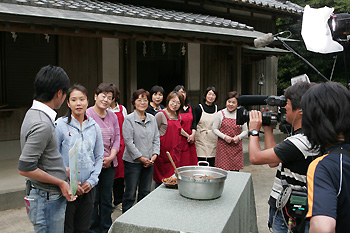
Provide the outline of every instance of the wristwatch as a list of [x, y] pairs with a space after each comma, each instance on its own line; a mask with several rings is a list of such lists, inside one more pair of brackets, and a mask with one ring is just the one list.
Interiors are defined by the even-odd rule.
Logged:
[[259, 131], [254, 129], [248, 132], [248, 137], [251, 136], [259, 136]]

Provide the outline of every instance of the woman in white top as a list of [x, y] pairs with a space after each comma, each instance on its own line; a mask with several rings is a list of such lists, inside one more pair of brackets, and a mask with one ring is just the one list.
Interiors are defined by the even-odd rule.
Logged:
[[239, 94], [235, 91], [233, 91], [228, 93], [226, 100], [226, 108], [216, 113], [212, 128], [214, 133], [218, 136], [216, 151], [215, 164], [216, 167], [221, 168], [225, 170], [236, 171], [243, 169], [243, 155], [242, 138], [246, 136], [248, 132], [247, 124], [245, 123], [242, 125], [236, 125], [236, 109], [238, 106], [238, 100]]
[[127, 115], [127, 111], [125, 107], [122, 105], [118, 103], [120, 96], [120, 92], [118, 88], [118, 87], [113, 84], [110, 85], [114, 88], [115, 93], [110, 106], [108, 109], [109, 110], [115, 113], [118, 119], [119, 126], [120, 130], [120, 148], [116, 156], [117, 156], [118, 165], [115, 170], [115, 173], [113, 187], [113, 202], [114, 206], [120, 210], [122, 209], [121, 206], [125, 186], [124, 183], [124, 169], [123, 156], [125, 148], [125, 144], [124, 139], [122, 135], [122, 127], [124, 120], [124, 119]]
[[107, 109], [115, 113], [118, 112], [122, 112], [123, 116], [126, 117], [127, 115], [127, 108], [122, 105], [118, 103], [120, 96], [120, 92], [118, 88], [118, 87], [113, 84], [111, 84], [115, 91], [115, 96], [112, 100], [110, 107]]

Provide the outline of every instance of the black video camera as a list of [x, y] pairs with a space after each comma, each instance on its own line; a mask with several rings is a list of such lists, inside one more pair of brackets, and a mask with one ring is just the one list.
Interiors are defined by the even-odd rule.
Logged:
[[281, 132], [288, 134], [291, 130], [291, 125], [286, 121], [285, 116], [286, 111], [284, 107], [287, 102], [286, 98], [283, 96], [277, 96], [255, 95], [243, 95], [238, 98], [238, 103], [242, 106], [237, 107], [237, 112], [236, 125], [242, 125], [246, 122], [249, 122], [249, 115], [250, 111], [246, 110], [243, 106], [254, 105], [261, 105], [278, 106], [278, 113], [268, 112], [262, 112], [262, 125], [268, 126], [273, 125], [277, 125], [278, 122], [280, 122], [279, 128]]

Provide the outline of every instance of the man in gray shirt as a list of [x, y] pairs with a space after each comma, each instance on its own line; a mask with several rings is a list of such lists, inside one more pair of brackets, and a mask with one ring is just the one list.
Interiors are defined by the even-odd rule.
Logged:
[[64, 222], [66, 203], [66, 199], [71, 202], [76, 198], [72, 195], [68, 182], [68, 176], [61, 156], [59, 152], [57, 138], [55, 132], [54, 122], [56, 115], [55, 109], [59, 109], [65, 99], [68, 88], [70, 83], [69, 78], [63, 69], [59, 67], [49, 65], [41, 68], [36, 77], [34, 84], [34, 99], [32, 107], [28, 110], [22, 124], [20, 135], [21, 148], [22, 152], [19, 159], [18, 168], [19, 174], [27, 177], [26, 193], [25, 202], [29, 219], [33, 223], [35, 232], [53, 232], [62, 233], [64, 230]]

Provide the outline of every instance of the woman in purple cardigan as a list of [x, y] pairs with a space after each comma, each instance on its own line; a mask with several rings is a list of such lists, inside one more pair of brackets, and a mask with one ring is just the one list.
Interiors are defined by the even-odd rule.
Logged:
[[99, 176], [99, 182], [96, 188], [96, 192], [93, 216], [92, 215], [90, 232], [107, 232], [112, 223], [111, 215], [113, 210], [112, 205], [112, 190], [115, 172], [115, 168], [118, 164], [116, 155], [119, 150], [120, 142], [120, 130], [117, 117], [113, 112], [107, 110], [111, 103], [114, 96], [114, 88], [109, 84], [105, 83], [101, 83], [96, 90], [95, 95], [95, 105], [86, 110], [86, 114], [94, 119], [101, 129], [104, 148], [102, 171]]

